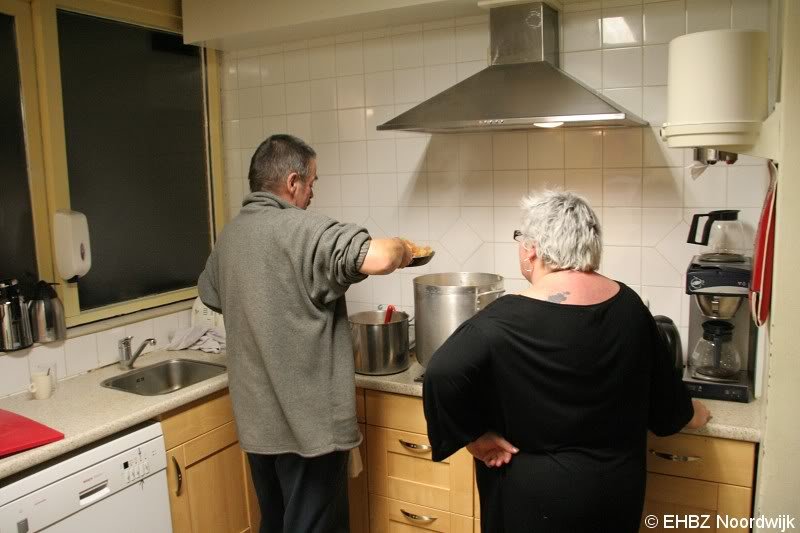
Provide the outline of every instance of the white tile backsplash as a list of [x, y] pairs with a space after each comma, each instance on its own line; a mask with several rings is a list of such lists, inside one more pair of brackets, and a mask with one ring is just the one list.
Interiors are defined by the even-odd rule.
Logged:
[[424, 51], [422, 33], [414, 33], [397, 35], [392, 38], [394, 69], [404, 69], [423, 66], [424, 62], [423, 59]]
[[425, 65], [455, 64], [456, 60], [455, 27], [445, 27], [445, 28], [429, 30], [423, 33], [424, 43], [424, 50], [423, 57]]
[[[566, 129], [436, 135], [375, 130], [377, 126], [487, 66], [489, 37], [487, 16], [443, 20], [318, 39], [251, 53], [223, 56], [222, 107], [228, 202], [235, 214], [246, 184], [250, 156], [258, 142], [259, 126], [246, 120], [261, 118], [261, 136], [287, 131], [310, 141], [318, 153], [320, 180], [313, 205], [324, 213], [363, 225], [378, 236], [399, 234], [432, 245], [438, 252], [431, 264], [417, 271], [359, 283], [348, 291], [351, 312], [391, 301], [413, 310], [412, 275], [448, 270], [495, 271], [506, 277], [509, 292], [525, 287], [511, 233], [519, 224], [519, 200], [526, 192], [561, 186], [584, 195], [599, 214], [605, 246], [601, 272], [627, 283], [651, 301], [653, 310], [681, 320], [683, 271], [698, 247], [686, 244], [689, 214], [715, 208], [737, 208], [751, 236], [768, 181], [763, 161], [745, 157], [731, 167], [711, 167], [696, 181], [683, 169], [692, 159], [685, 149], [669, 149], [660, 139], [658, 130], [665, 119], [668, 41], [689, 31], [722, 27], [766, 28], [768, 0], [591, 0], [566, 3], [561, 16], [561, 66], [569, 73], [650, 122], [650, 127], [601, 130]], [[71, 361], [74, 342], [64, 345], [67, 372], [96, 366], [97, 350], [85, 350], [87, 362]], [[155, 321], [154, 333], [162, 336]]]
[[260, 61], [258, 57], [252, 57], [248, 58], [240, 58], [237, 62], [238, 89], [242, 89], [256, 87], [260, 87], [262, 78], [260, 67]]
[[657, 45], [647, 46], [643, 47], [643, 84], [646, 86], [661, 85], [667, 85], [668, 49], [668, 44], [659, 44]]
[[630, 48], [606, 49], [602, 51], [603, 70], [602, 77], [603, 88], [618, 88], [640, 86], [642, 85], [642, 47], [632, 47]]
[[285, 99], [287, 113], [303, 113], [311, 111], [311, 99], [310, 82], [306, 81], [291, 83], [286, 84]]
[[528, 138], [526, 132], [513, 132], [511, 133], [497, 133], [493, 134], [493, 168], [496, 170], [505, 170], [528, 169], [528, 157], [527, 153], [528, 143]]
[[638, 45], [642, 43], [642, 5], [634, 5], [636, 6], [616, 7], [603, 9], [602, 30], [602, 44], [604, 48], [615, 47], [622, 47]]
[[5, 396], [26, 390], [30, 382], [30, 375], [28, 359], [31, 350], [30, 348], [25, 350], [6, 353], [0, 356], [0, 396]]
[[429, 98], [438, 94], [456, 83], [457, 73], [455, 64], [439, 64], [441, 65], [426, 66], [424, 70], [425, 86], [425, 97]]
[[594, 10], [575, 13], [565, 13], [562, 17], [562, 28], [563, 52], [571, 52], [598, 49], [601, 47], [601, 30], [602, 18], [600, 10]]
[[332, 110], [337, 109], [337, 82], [336, 78], [326, 78], [324, 79], [315, 79], [310, 82], [310, 110], [315, 111]]
[[603, 143], [602, 132], [599, 130], [586, 130], [572, 129], [564, 131], [564, 156], [565, 168], [601, 168], [603, 163]]
[[310, 48], [309, 53], [309, 72], [311, 80], [329, 78], [336, 76], [336, 52], [333, 46], [328, 45]]
[[682, 35], [686, 32], [686, 12], [684, 0], [674, 0], [665, 2], [649, 3], [645, 4], [643, 10], [644, 34], [644, 44], [654, 44], [667, 43], [675, 37]]
[[344, 108], [363, 107], [365, 104], [365, 94], [364, 89], [365, 81], [363, 75], [352, 75], [354, 76], [339, 77], [336, 81], [338, 109]]
[[271, 54], [271, 55], [260, 56], [260, 73], [261, 85], [266, 85], [283, 84], [285, 80], [284, 71], [284, 58], [283, 54]]
[[567, 72], [592, 88], [598, 89], [602, 87], [602, 62], [600, 50], [592, 50], [588, 51], [570, 52], [562, 54], [562, 68]]
[[727, 29], [731, 27], [731, 0], [686, 0], [687, 29], [689, 33], [712, 30], [723, 29]]
[[383, 37], [384, 38], [371, 39], [365, 40], [363, 44], [363, 55], [364, 71], [368, 73], [372, 72], [387, 71], [392, 71], [394, 67], [393, 62], [393, 52], [391, 38]]
[[261, 92], [259, 87], [251, 87], [238, 90], [239, 100], [238, 109], [239, 111], [238, 118], [257, 118], [262, 115], [261, 96]]
[[189, 327], [189, 310], [143, 321], [97, 333], [46, 344], [35, 344], [32, 348], [10, 353], [0, 353], [0, 397], [26, 391], [30, 381], [30, 372], [37, 369], [40, 365], [55, 365], [57, 380], [66, 379], [118, 361], [117, 342], [127, 335], [134, 335], [133, 346], [135, 350], [145, 338], [153, 337], [157, 339], [157, 345], [146, 350], [151, 351], [165, 348], [171, 334], [180, 327]]
[[459, 62], [484, 60], [487, 58], [489, 42], [488, 24], [483, 23], [461, 26], [456, 29], [456, 61]]
[[67, 376], [75, 376], [89, 371], [99, 366], [96, 335], [86, 335], [66, 340], [64, 344]]
[[366, 74], [364, 78], [365, 84], [365, 102], [367, 106], [389, 105], [394, 104], [394, 75], [392, 71], [379, 72]]
[[366, 137], [364, 108], [354, 108], [352, 109], [339, 109], [338, 116], [339, 140], [344, 141], [353, 141], [364, 140]]
[[[329, 111], [323, 111], [311, 113], [311, 142], [318, 143], [326, 143], [339, 141], [339, 135], [338, 112], [334, 110]], [[344, 140], [354, 140], [352, 139], [341, 139]]]
[[287, 113], [286, 102], [286, 97], [283, 85], [266, 85], [261, 88], [261, 95], [262, 115], [281, 115]]
[[286, 82], [294, 82], [309, 80], [309, 56], [307, 48], [284, 52], [284, 76]]
[[395, 103], [407, 103], [420, 102], [425, 98], [424, 79], [424, 68], [410, 68], [412, 69], [398, 70], [394, 71], [394, 91]]

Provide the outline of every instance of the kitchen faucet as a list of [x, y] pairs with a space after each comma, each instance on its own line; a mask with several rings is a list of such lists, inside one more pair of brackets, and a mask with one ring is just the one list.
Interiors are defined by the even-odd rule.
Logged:
[[147, 346], [156, 344], [156, 339], [152, 338], [145, 339], [133, 355], [131, 352], [131, 342], [133, 338], [132, 336], [126, 336], [118, 342], [119, 354], [119, 366], [121, 369], [128, 370], [132, 369], [135, 362]]

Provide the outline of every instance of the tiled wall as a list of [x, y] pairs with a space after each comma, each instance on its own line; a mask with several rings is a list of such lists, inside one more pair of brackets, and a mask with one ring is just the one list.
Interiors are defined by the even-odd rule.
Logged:
[[145, 352], [162, 349], [166, 346], [176, 330], [189, 326], [191, 311], [187, 310], [88, 335], [69, 339], [65, 341], [35, 346], [29, 349], [6, 353], [0, 353], [0, 398], [26, 390], [30, 382], [30, 372], [36, 370], [37, 365], [56, 363], [58, 380], [72, 377], [100, 367], [115, 363], [118, 359], [117, 341], [126, 336], [134, 336], [134, 348], [146, 338], [155, 338], [157, 342], [156, 346], [148, 347]]
[[[692, 213], [723, 207], [739, 208], [751, 235], [766, 188], [767, 172], [762, 160], [744, 157], [733, 167], [711, 167], [696, 181], [684, 170], [691, 160], [684, 151], [667, 149], [658, 139], [657, 128], [594, 130], [558, 130], [433, 136], [375, 131], [375, 126], [475, 72], [487, 65], [488, 17], [456, 19], [299, 42], [224, 55], [222, 92], [228, 205], [233, 216], [248, 188], [246, 174], [254, 148], [270, 133], [289, 132], [309, 141], [318, 152], [319, 176], [312, 207], [342, 221], [364, 224], [374, 236], [402, 236], [431, 244], [437, 254], [428, 267], [370, 279], [348, 290], [350, 311], [398, 302], [413, 313], [412, 277], [428, 271], [489, 271], [506, 276], [508, 290], [524, 289], [511, 232], [519, 226], [519, 199], [527, 192], [546, 186], [566, 187], [587, 196], [603, 221], [605, 247], [601, 272], [635, 287], [649, 302], [654, 313], [667, 315], [686, 327], [689, 299], [683, 295], [683, 272], [697, 248], [685, 242]], [[562, 14], [562, 67], [658, 127], [665, 119], [667, 42], [682, 33], [719, 28], [767, 28], [767, 0], [678, 0], [658, 2], [606, 0], [567, 3]]]

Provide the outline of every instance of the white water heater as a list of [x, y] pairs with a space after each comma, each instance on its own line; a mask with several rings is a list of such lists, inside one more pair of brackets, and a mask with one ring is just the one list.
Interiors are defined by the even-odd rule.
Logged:
[[705, 147], [737, 153], [753, 153], [753, 147], [772, 135], [770, 126], [765, 128], [764, 123], [768, 116], [768, 38], [766, 32], [746, 30], [715, 30], [689, 34], [675, 38], [669, 43], [667, 119], [661, 130], [661, 136], [671, 148]]

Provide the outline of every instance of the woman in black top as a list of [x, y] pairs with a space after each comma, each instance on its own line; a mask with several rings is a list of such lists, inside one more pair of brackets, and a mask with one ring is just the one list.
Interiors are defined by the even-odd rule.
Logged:
[[592, 532], [626, 533], [638, 531], [645, 489], [646, 430], [662, 436], [674, 433], [686, 426], [701, 427], [710, 415], [701, 403], [691, 401], [649, 311], [632, 289], [596, 273], [601, 251], [600, 228], [595, 214], [583, 199], [571, 193], [547, 191], [523, 200], [524, 228], [516, 232], [522, 273], [533, 285], [521, 294], [504, 296], [465, 323], [437, 351], [426, 369], [423, 400], [434, 460], [443, 460], [464, 446], [476, 457], [476, 472], [480, 498], [482, 530], [487, 533]]

